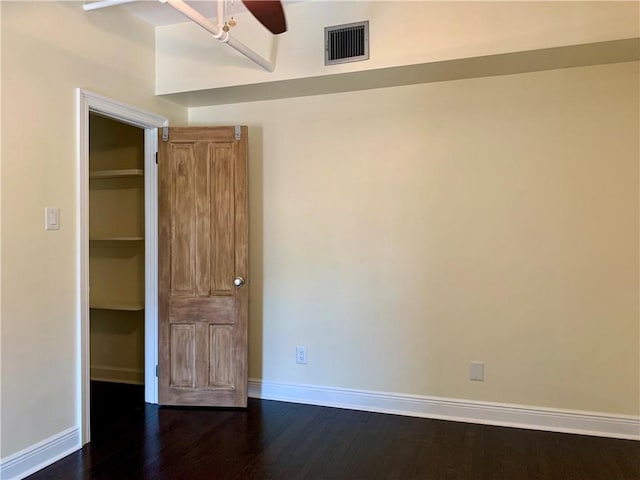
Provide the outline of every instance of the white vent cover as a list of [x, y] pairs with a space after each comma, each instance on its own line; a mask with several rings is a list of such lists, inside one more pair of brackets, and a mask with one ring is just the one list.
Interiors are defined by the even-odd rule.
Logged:
[[369, 21], [353, 23], [329, 27], [325, 27], [325, 65], [330, 65], [342, 63], [360, 61], [369, 59]]

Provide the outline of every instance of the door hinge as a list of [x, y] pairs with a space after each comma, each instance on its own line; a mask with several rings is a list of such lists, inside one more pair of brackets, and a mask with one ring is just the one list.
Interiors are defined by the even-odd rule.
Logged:
[[241, 139], [241, 127], [239, 126], [235, 126], [235, 140], [238, 141]]
[[169, 127], [167, 126], [163, 126], [162, 129], [162, 137], [165, 142], [169, 140]]
[[158, 163], [158, 152], [156, 152], [155, 155], [155, 162], [157, 166]]
[[155, 374], [157, 378], [158, 376], [158, 365], [156, 365], [155, 368]]

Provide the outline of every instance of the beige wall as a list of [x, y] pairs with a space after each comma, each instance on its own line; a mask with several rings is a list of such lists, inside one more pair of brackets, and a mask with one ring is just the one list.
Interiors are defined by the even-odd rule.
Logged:
[[[2, 189], [2, 369], [1, 456], [4, 457], [71, 427], [77, 426], [78, 302], [77, 227], [76, 86], [170, 117], [173, 124], [186, 122], [186, 112], [181, 108], [154, 97], [154, 33], [151, 27], [119, 9], [83, 13], [81, 2], [4, 2], [0, 4], [2, 15]], [[43, 211], [46, 206], [60, 206], [62, 228], [56, 232], [44, 232]]]
[[[250, 320], [250, 377], [265, 380], [439, 396], [621, 414], [639, 415], [639, 155], [639, 82], [637, 62], [281, 100], [190, 109], [190, 124], [250, 124], [251, 305]], [[472, 359], [486, 362], [486, 382], [469, 382], [468, 365]], [[295, 346], [308, 346], [308, 366], [294, 364]]]
[[[466, 58], [636, 37], [640, 34], [640, 6], [639, 2], [591, 1], [470, 1], [340, 1], [310, 0], [285, 5], [288, 27], [286, 34], [274, 37], [248, 14], [238, 16], [238, 26], [231, 31], [232, 35], [266, 58], [275, 60], [275, 72], [267, 72], [227, 46], [212, 39], [209, 33], [191, 22], [159, 27], [156, 32], [156, 71], [157, 93], [162, 94], [312, 77]], [[324, 27], [370, 20], [370, 59], [366, 61], [324, 66]]]

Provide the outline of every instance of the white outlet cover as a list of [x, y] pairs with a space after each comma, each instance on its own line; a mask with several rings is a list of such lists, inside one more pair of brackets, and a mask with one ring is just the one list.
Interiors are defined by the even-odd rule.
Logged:
[[477, 361], [471, 361], [469, 368], [469, 379], [473, 381], [484, 381], [484, 363]]
[[307, 351], [306, 347], [301, 346], [297, 346], [299, 347], [296, 347], [296, 363], [299, 364], [307, 364]]

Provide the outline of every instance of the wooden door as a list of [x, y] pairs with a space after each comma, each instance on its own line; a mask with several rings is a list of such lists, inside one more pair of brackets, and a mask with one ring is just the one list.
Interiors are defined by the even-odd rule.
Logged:
[[159, 403], [165, 405], [246, 407], [247, 401], [248, 250], [247, 155], [247, 127], [241, 127], [238, 136], [234, 127], [191, 127], [187, 128], [169, 128], [169, 141], [159, 140], [158, 170], [159, 176], [158, 210], [159, 232]]

